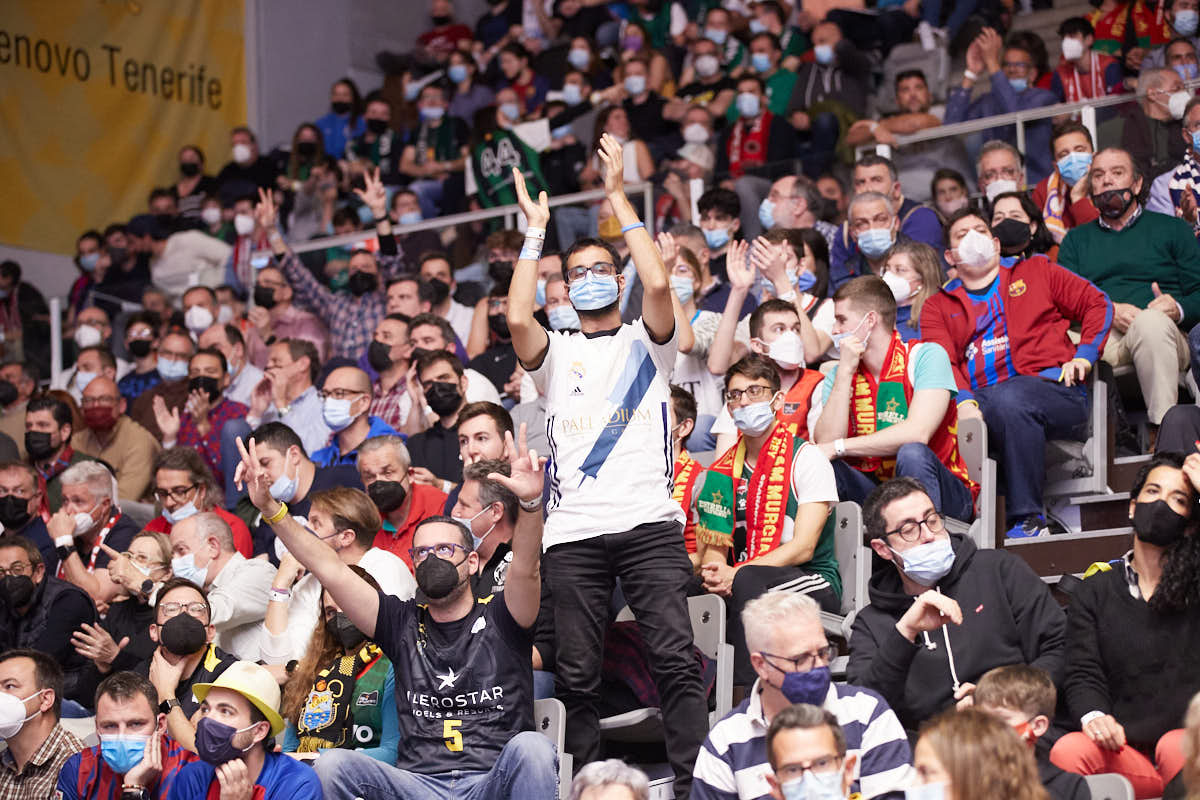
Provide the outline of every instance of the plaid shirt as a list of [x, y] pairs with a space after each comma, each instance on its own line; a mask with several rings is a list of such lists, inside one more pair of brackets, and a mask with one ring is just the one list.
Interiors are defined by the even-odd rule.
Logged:
[[340, 356], [356, 360], [366, 351], [377, 325], [385, 316], [386, 298], [384, 285], [405, 269], [402, 252], [398, 247], [395, 255], [378, 252], [376, 256], [380, 274], [379, 290], [357, 297], [347, 293], [336, 293], [319, 282], [290, 249], [280, 262], [280, 266], [294, 292], [294, 304], [313, 313], [325, 323], [330, 332], [330, 357]]
[[207, 417], [210, 424], [208, 435], [202, 437], [190, 412], [185, 411], [181, 414], [179, 431], [175, 445], [189, 447], [198, 450], [206, 463], [215, 475], [221, 475], [221, 463], [220, 442], [221, 432], [225, 423], [230, 420], [245, 418], [249, 408], [241, 403], [222, 397], [221, 401], [209, 410]]
[[118, 390], [128, 403], [132, 404], [139, 395], [162, 382], [162, 378], [156, 368], [144, 373], [130, 372], [118, 381]]
[[53, 796], [60, 770], [65, 762], [74, 754], [84, 749], [82, 742], [60, 725], [56, 724], [40, 747], [35, 752], [23, 769], [19, 770], [10, 751], [6, 749], [0, 756], [0, 800], [39, 800]]
[[406, 386], [406, 381], [403, 377], [395, 383], [390, 391], [384, 391], [381, 382], [377, 381], [373, 387], [373, 400], [369, 410], [369, 414], [379, 418], [398, 431], [402, 430], [403, 424], [412, 407], [412, 401]]

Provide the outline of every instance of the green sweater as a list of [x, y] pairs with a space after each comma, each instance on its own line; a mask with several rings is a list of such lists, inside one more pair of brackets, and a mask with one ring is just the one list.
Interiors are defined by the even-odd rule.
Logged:
[[1151, 284], [1157, 282], [1162, 292], [1171, 295], [1183, 308], [1184, 320], [1179, 324], [1186, 330], [1200, 320], [1200, 250], [1191, 227], [1180, 219], [1144, 210], [1131, 226], [1118, 232], [1104, 228], [1096, 221], [1071, 229], [1063, 240], [1058, 256], [1059, 263], [1092, 282], [1115, 302], [1146, 308], [1154, 297]]

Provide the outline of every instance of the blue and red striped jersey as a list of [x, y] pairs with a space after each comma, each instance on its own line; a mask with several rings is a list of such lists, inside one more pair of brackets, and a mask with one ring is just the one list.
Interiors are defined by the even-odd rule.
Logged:
[[[59, 774], [56, 797], [66, 800], [119, 800], [122, 793], [123, 776], [114, 772], [101, 756], [99, 744], [74, 754], [66, 761]], [[161, 742], [162, 752], [162, 772], [156, 786], [151, 787], [151, 800], [165, 800], [179, 771], [185, 764], [197, 760], [198, 756], [185, 748], [170, 736], [164, 735]]]

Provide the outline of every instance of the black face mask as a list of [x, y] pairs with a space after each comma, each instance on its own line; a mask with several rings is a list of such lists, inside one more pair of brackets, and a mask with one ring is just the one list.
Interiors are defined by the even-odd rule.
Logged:
[[343, 115], [350, 112], [352, 105], [350, 102], [342, 101], [332, 101], [331, 106], [332, 112], [338, 115]]
[[347, 283], [347, 287], [354, 297], [360, 297], [371, 291], [375, 291], [378, 286], [378, 280], [376, 274], [357, 271], [350, 275]]
[[206, 376], [200, 376], [190, 379], [188, 384], [189, 392], [196, 391], [207, 393], [210, 403], [215, 403], [219, 397], [221, 392], [218, 379]]
[[18, 396], [18, 391], [14, 384], [6, 380], [0, 380], [0, 406], [8, 406], [17, 400]]
[[511, 282], [515, 267], [514, 262], [506, 260], [495, 260], [488, 263], [488, 275], [497, 285], [503, 288], [509, 286]]
[[52, 444], [51, 434], [46, 432], [27, 431], [25, 434], [25, 449], [33, 459], [39, 461], [49, 458], [59, 448]]
[[274, 289], [262, 286], [256, 286], [254, 290], [253, 297], [255, 305], [268, 310], [272, 309], [277, 303], [275, 298]]
[[351, 622], [345, 613], [338, 611], [334, 617], [325, 623], [327, 629], [339, 642], [346, 652], [356, 648], [368, 638]]
[[424, 559], [416, 568], [415, 577], [418, 587], [425, 596], [432, 600], [437, 600], [447, 597], [460, 583], [456, 566], [451, 562], [431, 554]]
[[508, 322], [505, 314], [488, 315], [488, 322], [490, 330], [501, 339], [507, 340], [511, 338]]
[[404, 502], [407, 496], [407, 490], [401, 482], [395, 481], [376, 481], [367, 487], [367, 494], [381, 514], [387, 514], [399, 508]]
[[1131, 188], [1110, 189], [1091, 196], [1092, 202], [1104, 218], [1111, 220], [1120, 218], [1134, 202], [1134, 196]]
[[1165, 548], [1184, 537], [1189, 520], [1176, 512], [1163, 500], [1157, 500], [1150, 502], [1139, 502], [1134, 505], [1133, 524], [1136, 537], [1145, 543]]
[[435, 26], [439, 27], [451, 24], [453, 18], [448, 15], [435, 15], [430, 17]]
[[128, 248], [110, 247], [108, 250], [110, 260], [114, 265], [124, 263], [128, 257]]
[[180, 162], [180, 173], [187, 177], [194, 177], [200, 173], [200, 164], [197, 162]]
[[999, 240], [1002, 255], [1013, 255], [1023, 252], [1030, 244], [1032, 233], [1027, 222], [1010, 218], [1002, 221], [992, 226], [993, 235]]
[[456, 383], [438, 381], [433, 383], [425, 392], [426, 401], [434, 412], [440, 417], [446, 416], [456, 411], [461, 404], [462, 398]]
[[369, 119], [365, 121], [366, 129], [374, 135], [382, 135], [388, 129], [389, 123], [387, 120], [379, 119]]
[[145, 339], [137, 339], [129, 341], [128, 348], [131, 355], [138, 359], [144, 358], [150, 354], [152, 346], [152, 341]]
[[28, 501], [13, 495], [8, 495], [0, 499], [0, 522], [6, 531], [14, 532], [20, 530], [28, 523], [32, 516], [28, 510]]
[[430, 349], [414, 347], [410, 354], [410, 360], [413, 364], [419, 362], [421, 358], [435, 351]]
[[313, 158], [317, 152], [317, 143], [310, 141], [301, 141], [297, 143], [296, 148], [297, 154], [302, 158], [307, 160]]
[[162, 231], [169, 233], [174, 230], [175, 217], [170, 214], [156, 214], [155, 219], [157, 224]]
[[368, 363], [375, 371], [381, 373], [393, 366], [393, 361], [390, 356], [391, 345], [386, 344], [378, 341], [372, 341], [368, 347], [367, 355]]
[[449, 284], [437, 278], [431, 278], [428, 282], [433, 291], [432, 305], [437, 306], [446, 300], [449, 295], [450, 289]]
[[35, 592], [36, 586], [30, 576], [6, 575], [0, 582], [0, 593], [10, 610], [14, 612], [29, 605]]
[[178, 656], [188, 656], [200, 651], [206, 644], [207, 634], [203, 623], [185, 611], [179, 613], [160, 626], [159, 637], [160, 642], [165, 649]]

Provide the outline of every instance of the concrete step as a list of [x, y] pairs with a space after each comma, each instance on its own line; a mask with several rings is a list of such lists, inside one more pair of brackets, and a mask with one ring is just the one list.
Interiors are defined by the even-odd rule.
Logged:
[[1122, 527], [1025, 539], [1005, 539], [1002, 544], [1005, 549], [1021, 557], [1039, 576], [1048, 577], [1082, 573], [1093, 563], [1107, 561], [1120, 557], [1132, 547], [1132, 529], [1127, 526]]

